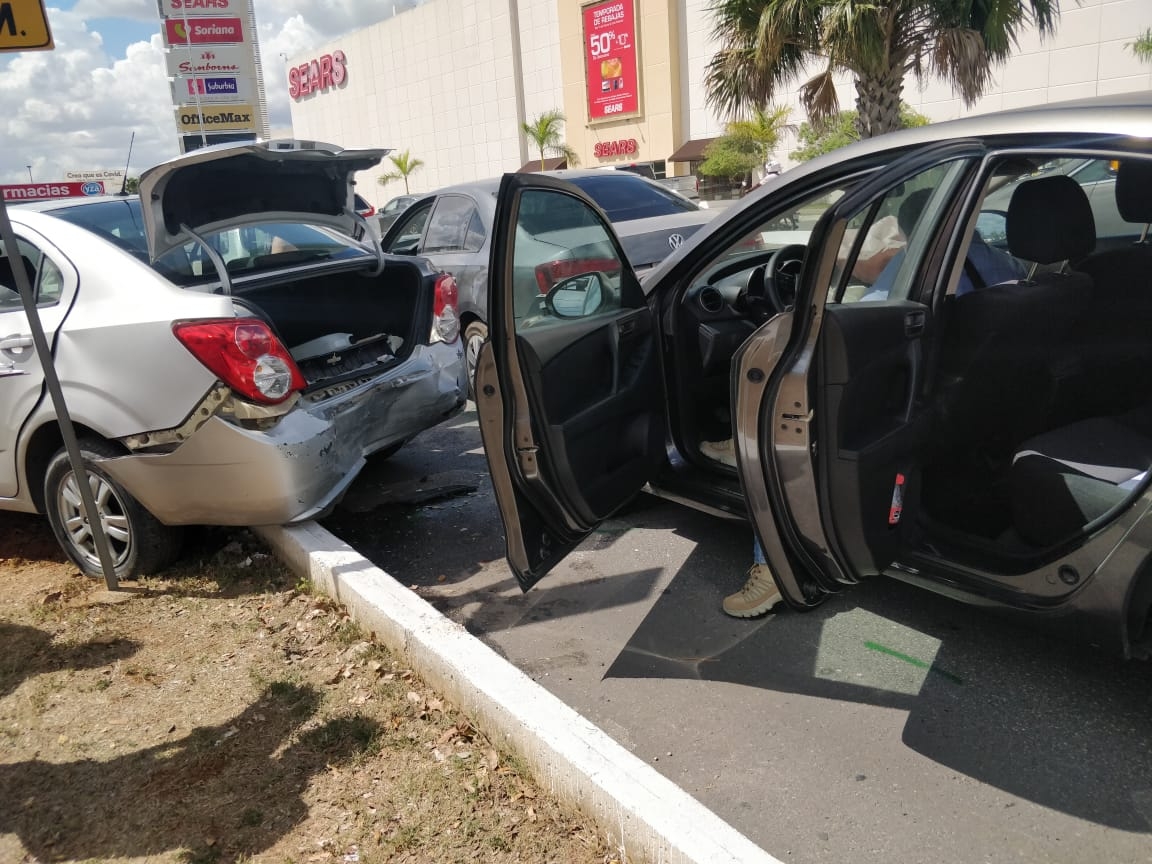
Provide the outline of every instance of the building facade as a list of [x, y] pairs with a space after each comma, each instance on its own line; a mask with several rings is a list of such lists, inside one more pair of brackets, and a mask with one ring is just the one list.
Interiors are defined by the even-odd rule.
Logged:
[[[287, 69], [314, 69], [309, 86], [292, 98], [293, 135], [350, 146], [384, 146], [409, 153], [425, 163], [408, 181], [416, 192], [538, 165], [539, 158], [519, 131], [522, 123], [555, 108], [566, 115], [565, 140], [586, 167], [650, 161], [657, 173], [692, 174], [708, 141], [722, 133], [725, 120], [708, 107], [703, 83], [705, 70], [717, 47], [707, 0], [432, 0], [289, 60]], [[1034, 29], [1022, 34], [1013, 58], [997, 70], [985, 97], [967, 108], [943, 80], [907, 81], [904, 101], [933, 120], [1091, 96], [1152, 89], [1152, 64], [1139, 61], [1127, 46], [1152, 25], [1152, 0], [1083, 0], [1063, 10], [1056, 34], [1042, 43]], [[385, 167], [358, 177], [358, 192], [377, 205], [404, 191], [403, 183], [376, 184]], [[346, 73], [339, 83], [315, 74], [321, 58], [342, 54]], [[781, 94], [780, 103], [792, 106], [795, 123], [804, 119], [795, 90]], [[842, 108], [855, 104], [850, 78], [837, 84]], [[775, 157], [786, 165], [793, 142], [785, 139]]]

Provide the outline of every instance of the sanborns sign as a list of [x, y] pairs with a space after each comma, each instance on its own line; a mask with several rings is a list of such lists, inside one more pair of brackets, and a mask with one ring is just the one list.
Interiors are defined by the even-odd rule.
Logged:
[[342, 50], [337, 50], [330, 54], [326, 54], [310, 61], [290, 68], [288, 75], [289, 93], [292, 98], [297, 100], [309, 94], [326, 90], [332, 87], [339, 86], [347, 79], [346, 56]]
[[4, 201], [27, 201], [102, 195], [106, 193], [104, 183], [99, 181], [88, 181], [86, 182], [59, 182], [9, 185], [0, 186]]
[[203, 108], [199, 111], [194, 106], [179, 106], [176, 111], [177, 131], [184, 132], [217, 131], [247, 131], [255, 129], [255, 111], [250, 104], [237, 104], [226, 106]]
[[243, 24], [240, 18], [204, 18], [189, 19], [186, 23], [183, 19], [168, 19], [164, 20], [167, 45], [238, 43], [244, 42]]
[[166, 54], [168, 76], [173, 77], [195, 75], [225, 75], [252, 76], [252, 53], [250, 49], [242, 46], [218, 46], [210, 48], [190, 48], [186, 46], [177, 46]]

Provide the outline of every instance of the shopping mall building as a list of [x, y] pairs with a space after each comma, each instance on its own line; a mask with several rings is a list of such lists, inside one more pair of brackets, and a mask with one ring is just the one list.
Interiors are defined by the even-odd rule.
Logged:
[[[352, 146], [384, 146], [408, 151], [425, 164], [409, 181], [414, 192], [540, 165], [520, 130], [521, 122], [557, 108], [566, 116], [565, 139], [585, 167], [645, 160], [667, 174], [693, 174], [706, 144], [723, 130], [724, 122], [707, 105], [703, 83], [706, 66], [717, 48], [708, 0], [431, 0], [287, 61], [294, 136]], [[1041, 42], [1034, 30], [1022, 34], [1014, 57], [997, 71], [993, 85], [978, 103], [966, 108], [943, 81], [907, 82], [904, 100], [933, 120], [1050, 102], [1152, 88], [1152, 64], [1138, 60], [1126, 45], [1152, 26], [1152, 0], [1065, 0], [1056, 36]], [[404, 191], [402, 184], [377, 185], [378, 169], [358, 178], [358, 192], [377, 204]], [[854, 93], [847, 77], [838, 86], [842, 107], [853, 107]], [[780, 103], [795, 105], [794, 121], [804, 119], [795, 92], [781, 94]], [[776, 157], [787, 166], [791, 141], [783, 142]], [[560, 167], [554, 158], [545, 167]]]

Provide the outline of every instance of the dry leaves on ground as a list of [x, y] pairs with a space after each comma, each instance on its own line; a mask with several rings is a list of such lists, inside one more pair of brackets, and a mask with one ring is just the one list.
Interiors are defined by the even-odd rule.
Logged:
[[126, 584], [124, 594], [112, 597], [63, 561], [44, 522], [28, 517], [0, 513], [0, 847], [0, 860], [34, 862], [365, 862], [610, 862], [616, 859], [586, 819], [565, 810], [532, 782], [513, 756], [499, 751], [463, 717], [353, 623], [340, 606], [300, 585], [246, 533], [208, 532], [184, 563], [164, 577]]

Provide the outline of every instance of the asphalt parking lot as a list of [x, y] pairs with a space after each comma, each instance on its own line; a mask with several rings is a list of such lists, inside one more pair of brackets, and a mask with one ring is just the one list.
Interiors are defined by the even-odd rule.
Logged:
[[644, 496], [595, 535], [533, 591], [523, 595], [503, 562], [503, 540], [474, 414], [470, 411], [419, 437], [389, 461], [373, 461], [325, 527], [428, 599], [775, 856], [785, 860], [874, 862], [1151, 861], [1152, 846], [1152, 663], [1122, 663], [1080, 646], [1052, 640], [989, 614], [889, 580], [875, 580], [805, 616], [785, 612], [755, 621], [729, 620], [718, 611], [721, 597], [740, 586], [751, 543], [747, 529]]

